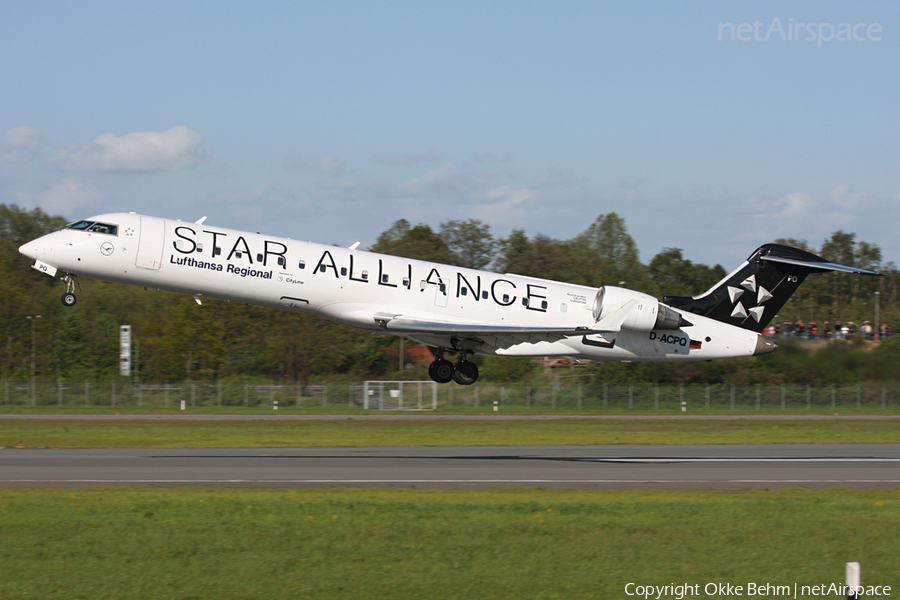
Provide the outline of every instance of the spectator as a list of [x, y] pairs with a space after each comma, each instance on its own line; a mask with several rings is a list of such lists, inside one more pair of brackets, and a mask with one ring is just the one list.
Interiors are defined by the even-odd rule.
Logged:
[[873, 329], [869, 321], [864, 321], [864, 322], [860, 329], [863, 339], [867, 340], [871, 340], [872, 338]]

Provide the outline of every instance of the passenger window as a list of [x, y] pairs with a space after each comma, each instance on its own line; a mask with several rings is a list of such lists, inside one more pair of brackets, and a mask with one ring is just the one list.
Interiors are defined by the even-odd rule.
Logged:
[[223, 250], [219, 247], [215, 247], [213, 251], [213, 255], [216, 256], [220, 255], [222, 251]]
[[280, 266], [284, 267], [285, 265], [285, 259], [283, 256], [279, 256], [277, 260], [277, 264]]
[[402, 281], [403, 286], [408, 288], [410, 284], [410, 280], [408, 277], [404, 277]]
[[564, 303], [563, 302], [560, 306], [560, 312], [564, 312], [563, 313], [567, 312], [567, 305]]
[[236, 258], [241, 259], [242, 257], [242, 252], [238, 251], [236, 251], [235, 254]]
[[368, 271], [364, 270], [361, 274], [363, 280], [368, 280]]
[[527, 297], [523, 297], [522, 302], [523, 306], [528, 306], [528, 299]]
[[320, 265], [320, 269], [319, 267], [320, 272], [324, 273], [325, 272], [327, 268], [326, 265], [322, 264], [324, 265]]
[[341, 276], [346, 276], [347, 272], [347, 268], [346, 267], [342, 267], [340, 271]]
[[483, 291], [482, 294], [482, 298], [486, 300], [489, 296], [489, 294], [487, 291]]
[[301, 260], [298, 264], [298, 268], [302, 270], [303, 269], [305, 269], [305, 265], [306, 265], [305, 261]]
[[382, 282], [384, 283], [388, 283], [389, 279], [389, 277], [387, 274], [383, 274], [382, 277]]
[[545, 300], [541, 302], [541, 308], [545, 310], [546, 310], [548, 306], [548, 302]]
[[441, 284], [440, 282], [439, 287], [441, 293], [446, 293], [446, 284], [442, 283]]
[[197, 243], [196, 246], [196, 252], [201, 253], [203, 249], [203, 245], [201, 243]]
[[257, 262], [263, 263], [263, 255], [259, 253], [257, 255]]
[[509, 295], [507, 294], [503, 294], [503, 304], [508, 304], [509, 302]]
[[467, 294], [467, 288], [465, 287], [461, 287], [460, 290], [461, 295], [466, 296]]

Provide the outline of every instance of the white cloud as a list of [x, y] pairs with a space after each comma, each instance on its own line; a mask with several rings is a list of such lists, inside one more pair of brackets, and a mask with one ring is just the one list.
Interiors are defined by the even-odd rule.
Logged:
[[508, 185], [503, 185], [489, 191], [486, 196], [490, 202], [469, 208], [467, 214], [474, 218], [483, 220], [492, 225], [506, 225], [510, 226], [521, 225], [528, 215], [525, 203], [536, 195], [535, 191], [527, 188], [515, 189]]
[[301, 154], [287, 156], [285, 159], [285, 166], [292, 169], [320, 174], [327, 176], [337, 176], [343, 174], [345, 170], [341, 162], [335, 157], [331, 155], [323, 155], [308, 162]]
[[49, 164], [54, 168], [66, 171], [87, 172], [169, 171], [182, 169], [196, 165], [205, 159], [202, 136], [184, 126], [177, 126], [163, 132], [135, 132], [119, 137], [112, 133], [100, 136], [91, 144], [71, 147], [52, 158]]
[[67, 177], [48, 190], [34, 194], [20, 194], [20, 199], [24, 205], [38, 205], [50, 214], [72, 214], [77, 209], [92, 205], [105, 199], [106, 194], [98, 190], [89, 182], [85, 182], [75, 177]]
[[809, 195], [801, 192], [794, 192], [779, 199], [776, 204], [782, 209], [771, 217], [780, 221], [795, 222], [806, 217], [813, 205], [813, 201]]
[[850, 185], [842, 184], [834, 188], [829, 192], [829, 196], [836, 206], [843, 209], [848, 210], [855, 208], [869, 198], [867, 193], [858, 191], [851, 191]]
[[18, 161], [28, 155], [36, 155], [46, 143], [46, 137], [41, 130], [30, 126], [24, 125], [7, 130], [0, 138], [0, 164]]
[[486, 184], [490, 178], [488, 174], [465, 163], [446, 162], [443, 166], [428, 171], [419, 178], [408, 180], [401, 185], [401, 189], [404, 193], [419, 196], [459, 194], [473, 191]]
[[200, 200], [200, 204], [213, 207], [218, 211], [227, 213], [232, 223], [239, 228], [251, 224], [255, 226], [275, 220], [279, 221], [299, 215], [308, 215], [314, 212], [313, 207], [294, 191], [276, 184], [264, 183], [249, 191], [241, 190], [206, 197]]

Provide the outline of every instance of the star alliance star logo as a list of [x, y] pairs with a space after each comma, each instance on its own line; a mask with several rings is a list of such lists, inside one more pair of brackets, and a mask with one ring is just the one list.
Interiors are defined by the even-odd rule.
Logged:
[[133, 237], [134, 233], [134, 231], [133, 229], [129, 227], [130, 228], [126, 228], [124, 232], [126, 237]]
[[[741, 287], [728, 286], [727, 289], [731, 302], [736, 303], [730, 317], [745, 319], [751, 316], [758, 322], [761, 322], [765, 308], [761, 305], [774, 296], [762, 286], [757, 286], [755, 275], [751, 275], [741, 283]], [[756, 293], [756, 306], [748, 309], [738, 300], [747, 292]]]

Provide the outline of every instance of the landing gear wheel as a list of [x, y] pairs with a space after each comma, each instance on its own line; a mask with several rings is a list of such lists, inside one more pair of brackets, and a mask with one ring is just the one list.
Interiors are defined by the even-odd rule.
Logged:
[[[74, 306], [76, 302], [76, 297], [74, 293], [77, 282], [77, 276], [68, 273], [60, 279], [66, 283], [66, 293], [62, 296], [61, 300], [64, 306], [69, 307]], [[80, 283], [77, 287], [81, 288]]]
[[461, 385], [471, 385], [477, 381], [479, 374], [477, 366], [473, 362], [467, 361], [461, 361], [456, 364], [452, 377], [455, 382]]
[[436, 359], [429, 365], [428, 370], [429, 377], [434, 381], [438, 383], [448, 383], [453, 379], [454, 367], [452, 363], [445, 359]]

